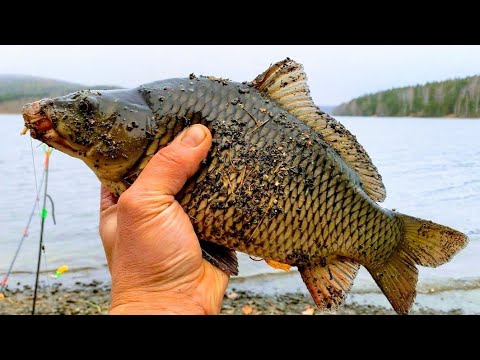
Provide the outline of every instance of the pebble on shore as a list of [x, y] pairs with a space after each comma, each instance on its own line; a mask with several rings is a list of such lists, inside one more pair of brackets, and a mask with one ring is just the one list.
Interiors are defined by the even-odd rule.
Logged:
[[[107, 314], [110, 297], [110, 285], [94, 281], [89, 283], [77, 283], [74, 288], [65, 288], [58, 284], [40, 289], [37, 298], [37, 314], [82, 315]], [[315, 306], [312, 299], [307, 295], [294, 293], [271, 296], [267, 296], [233, 289], [228, 291], [224, 297], [221, 313], [227, 315], [322, 315]], [[33, 290], [30, 286], [26, 285], [21, 289], [17, 289], [7, 293], [5, 297], [0, 299], [0, 314], [31, 314]], [[394, 310], [370, 305], [354, 304], [343, 305], [335, 314], [340, 315], [370, 314], [379, 315], [395, 314]], [[426, 308], [421, 308], [410, 313], [415, 314], [461, 314], [461, 311], [455, 310], [447, 312], [441, 312]]]

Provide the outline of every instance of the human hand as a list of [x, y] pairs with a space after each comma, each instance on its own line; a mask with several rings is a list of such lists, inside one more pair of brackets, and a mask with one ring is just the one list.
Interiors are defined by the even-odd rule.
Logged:
[[211, 144], [211, 135], [207, 128], [201, 125], [194, 125], [183, 132], [169, 145], [158, 152], [151, 160], [131, 187], [122, 194], [118, 200], [102, 185], [101, 191], [100, 220], [100, 233], [112, 279], [110, 314], [216, 314], [220, 312], [221, 305], [229, 278], [226, 274], [202, 258], [202, 253], [198, 239], [188, 216], [174, 197], [183, 186], [188, 178], [198, 170], [200, 163], [206, 156]]

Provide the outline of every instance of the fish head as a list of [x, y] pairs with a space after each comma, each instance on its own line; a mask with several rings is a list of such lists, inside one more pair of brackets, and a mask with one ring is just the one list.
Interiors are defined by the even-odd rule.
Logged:
[[150, 127], [153, 121], [153, 114], [143, 98], [135, 89], [128, 90], [80, 91], [68, 95], [51, 99], [44, 99], [25, 105], [22, 112], [25, 124], [24, 134], [29, 130], [32, 137], [60, 151], [83, 160], [107, 186], [112, 182], [119, 182], [124, 174], [130, 169], [143, 154], [151, 137]]

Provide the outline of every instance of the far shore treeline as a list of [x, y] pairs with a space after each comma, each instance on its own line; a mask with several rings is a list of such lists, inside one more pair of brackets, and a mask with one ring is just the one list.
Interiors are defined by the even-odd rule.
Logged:
[[38, 77], [19, 75], [0, 75], [0, 113], [21, 113], [22, 107], [27, 103], [47, 97], [55, 97], [65, 95], [72, 92], [85, 89], [113, 89], [119, 87], [105, 85], [91, 86]]
[[472, 76], [467, 78], [428, 83], [424, 85], [411, 86], [393, 89], [359, 97], [338, 106], [333, 110], [333, 114], [338, 115], [369, 116], [401, 116], [424, 117], [462, 117], [471, 118], [480, 117], [480, 76]]

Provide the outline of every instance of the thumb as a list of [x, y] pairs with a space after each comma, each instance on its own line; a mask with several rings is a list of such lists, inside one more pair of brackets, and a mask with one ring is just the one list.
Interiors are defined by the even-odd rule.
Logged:
[[204, 125], [196, 124], [187, 129], [174, 139], [172, 143], [160, 150], [150, 161], [134, 183], [123, 195], [129, 194], [135, 198], [141, 197], [144, 195], [150, 196], [169, 195], [173, 196], [177, 194], [184, 185], [188, 178], [192, 176], [198, 169], [201, 162], [206, 156], [211, 145], [212, 140], [210, 132]]

